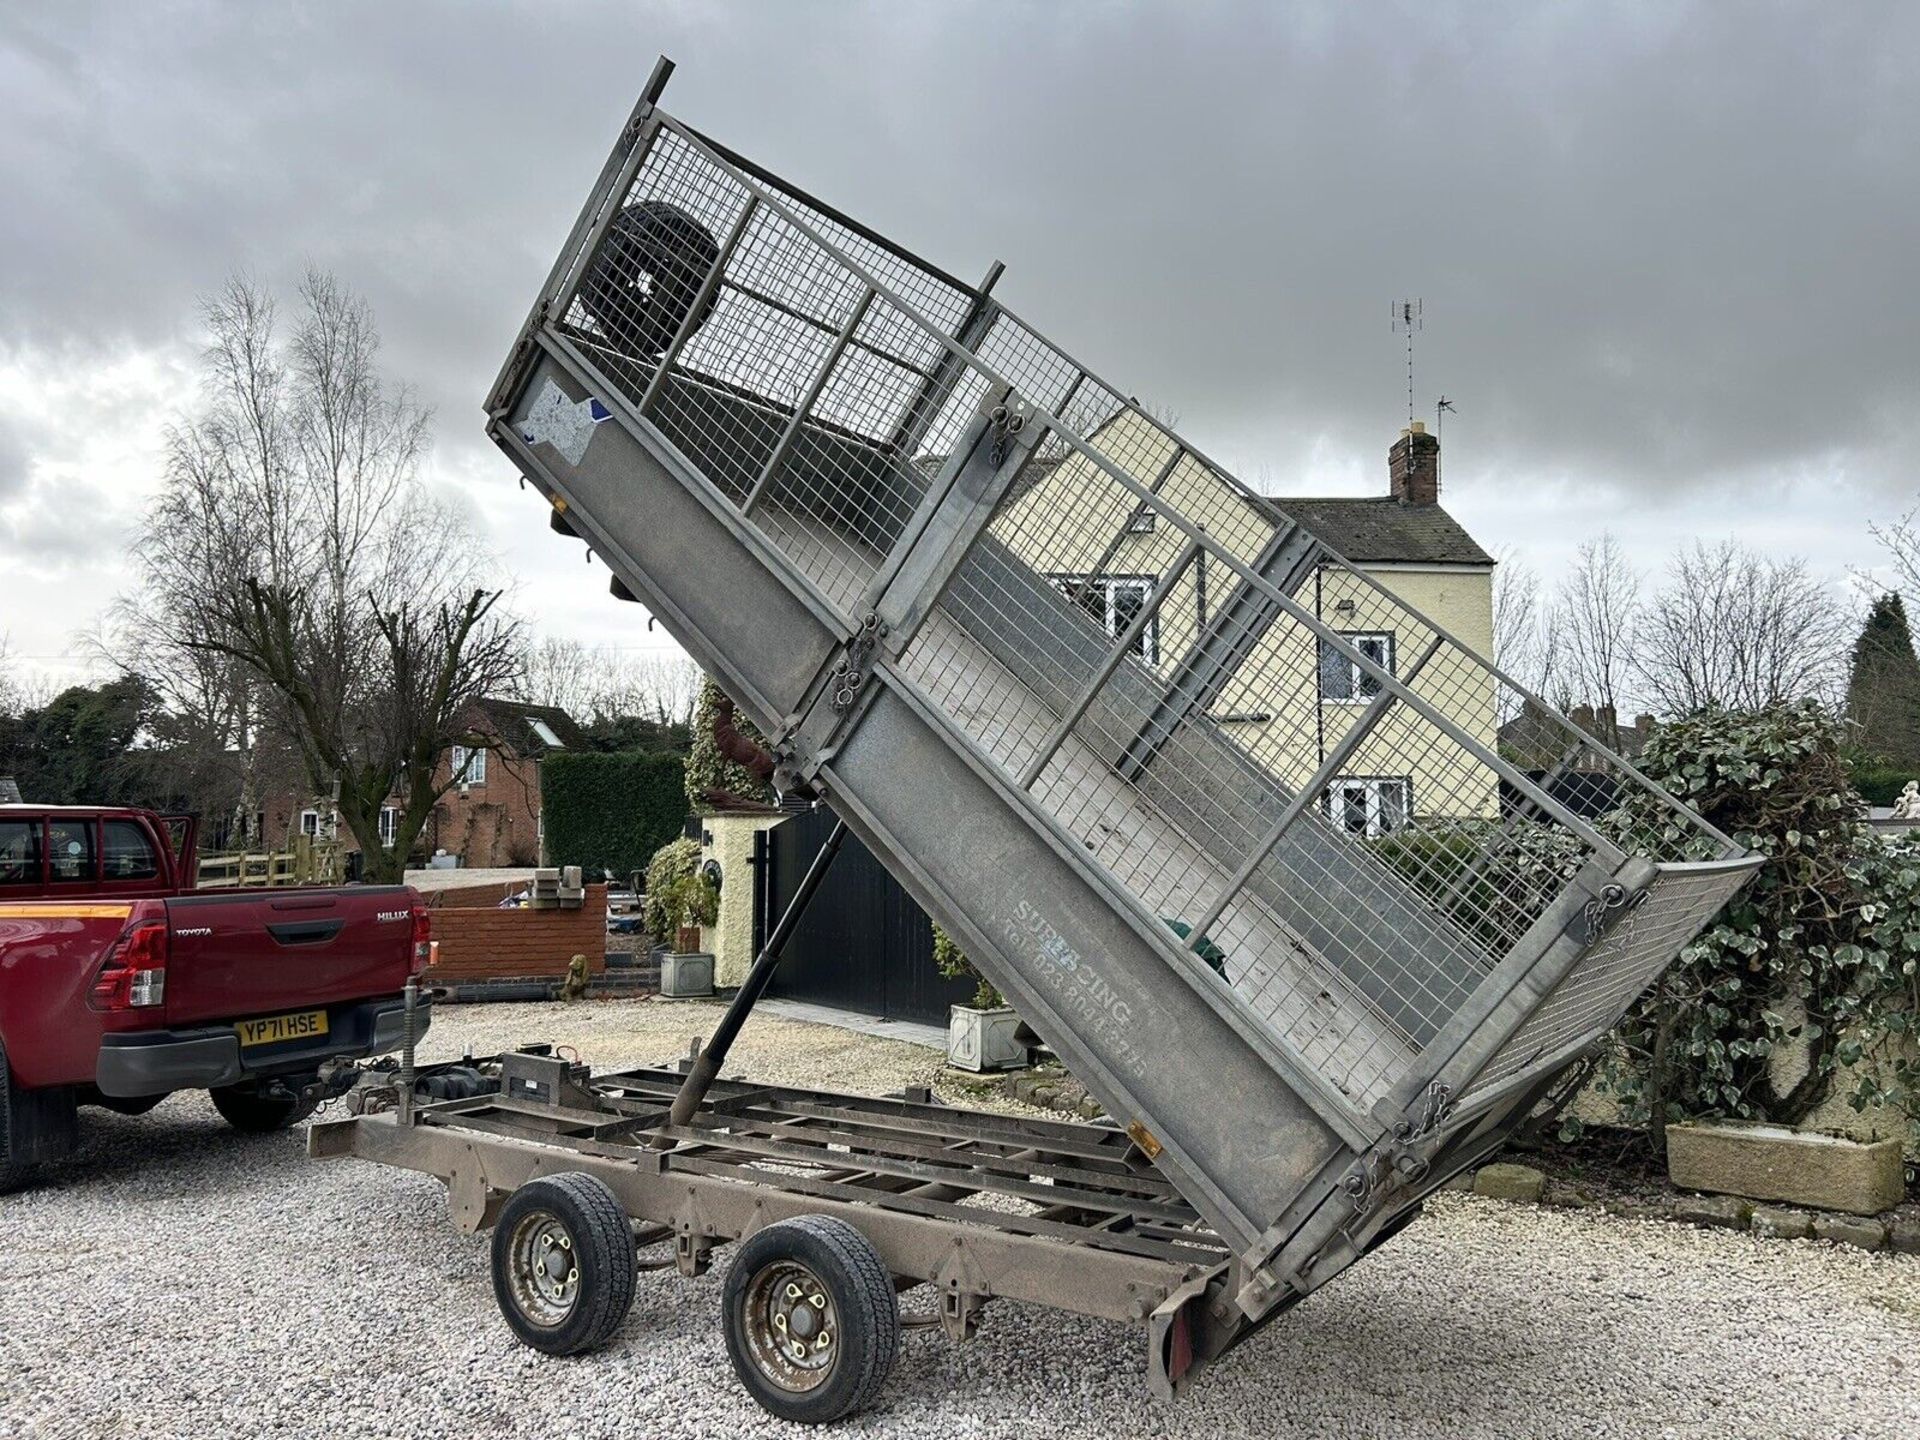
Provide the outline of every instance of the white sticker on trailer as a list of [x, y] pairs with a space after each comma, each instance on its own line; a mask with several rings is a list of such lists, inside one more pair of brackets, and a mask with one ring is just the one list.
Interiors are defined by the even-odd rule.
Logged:
[[547, 380], [516, 427], [528, 445], [547, 443], [573, 466], [579, 466], [598, 425], [610, 417], [610, 411], [596, 399], [570, 400], [553, 380]]

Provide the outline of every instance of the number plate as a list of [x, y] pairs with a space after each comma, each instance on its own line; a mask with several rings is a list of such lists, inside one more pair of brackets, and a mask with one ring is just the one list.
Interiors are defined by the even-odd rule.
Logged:
[[318, 1037], [328, 1034], [328, 1014], [322, 1009], [267, 1017], [237, 1022], [235, 1026], [241, 1046], [259, 1046]]

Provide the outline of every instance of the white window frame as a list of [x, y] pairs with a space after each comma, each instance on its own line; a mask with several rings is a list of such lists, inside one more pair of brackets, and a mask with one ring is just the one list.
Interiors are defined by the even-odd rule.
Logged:
[[382, 845], [391, 848], [396, 840], [401, 808], [391, 805], [383, 805], [380, 811], [378, 821], [378, 835]]
[[[1316, 680], [1322, 702], [1333, 704], [1368, 704], [1384, 690], [1383, 684], [1356, 662], [1336, 651], [1331, 651], [1323, 640], [1316, 650], [1317, 665]], [[1338, 636], [1370, 659], [1389, 675], [1397, 674], [1395, 662], [1397, 646], [1393, 631], [1337, 631]], [[1326, 682], [1328, 661], [1345, 668], [1348, 690], [1346, 695], [1328, 693]]]
[[[1095, 618], [1095, 611], [1084, 603], [1085, 597], [1079, 593], [1083, 587], [1094, 590], [1101, 596], [1100, 614], [1109, 639], [1118, 639], [1138, 612], [1139, 606], [1123, 617], [1116, 598], [1123, 593], [1137, 594], [1142, 608], [1149, 601], [1158, 582], [1155, 577], [1139, 575], [1093, 575], [1060, 573], [1047, 577], [1058, 591], [1091, 618]], [[1154, 614], [1136, 640], [1131, 652], [1141, 662], [1150, 666], [1158, 665], [1158, 615]]]
[[[1332, 825], [1343, 833], [1374, 839], [1407, 825], [1412, 819], [1412, 781], [1408, 776], [1341, 776], [1330, 783], [1323, 797], [1323, 808]], [[1355, 830], [1347, 825], [1346, 801], [1355, 794], [1360, 797], [1364, 822], [1363, 830]], [[1390, 791], [1398, 791], [1400, 801], [1398, 824], [1389, 825], [1386, 797]]]
[[486, 786], [487, 747], [469, 747], [455, 744], [451, 749], [450, 761], [453, 783], [458, 786]]
[[322, 812], [313, 806], [300, 810], [298, 827], [299, 833], [308, 838], [318, 841], [334, 839], [337, 834], [337, 812]]

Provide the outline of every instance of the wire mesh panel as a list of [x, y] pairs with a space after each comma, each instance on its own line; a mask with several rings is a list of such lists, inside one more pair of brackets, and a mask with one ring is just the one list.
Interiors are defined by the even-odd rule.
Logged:
[[[910, 686], [1134, 901], [1167, 956], [1363, 1109], [1387, 1093], [1505, 960], [1546, 944], [1541, 920], [1588, 868], [1611, 874], [1632, 853], [1673, 864], [1735, 849], [1483, 659], [1492, 621], [1484, 594], [1458, 637], [1427, 617], [1420, 577], [1365, 573], [1005, 309], [665, 118], [564, 299], [560, 329], [603, 377], [853, 628], [905, 575], [931, 576], [896, 636], [891, 682]], [[1510, 1043], [1483, 1084], [1498, 1084], [1598, 1024], [1660, 969], [1727, 881], [1673, 876], [1636, 913], [1632, 938], [1608, 938]], [[1537, 762], [1503, 756], [1501, 725], [1518, 717]], [[907, 564], [933, 544], [962, 546], [950, 565]], [[1010, 407], [1035, 427], [1011, 445]], [[976, 528], [952, 519], [978, 505]]]
[[1577, 966], [1499, 1049], [1466, 1091], [1467, 1103], [1497, 1091], [1550, 1060], [1568, 1055], [1594, 1036], [1611, 1028], [1632, 1003], [1742, 885], [1749, 873], [1741, 866], [1706, 865], [1677, 869], [1662, 876], [1632, 903], [1632, 909], [1580, 960]]

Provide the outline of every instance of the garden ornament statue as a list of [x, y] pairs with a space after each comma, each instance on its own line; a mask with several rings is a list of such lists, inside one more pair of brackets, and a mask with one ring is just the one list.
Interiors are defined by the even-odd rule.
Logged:
[[1892, 817], [1901, 820], [1920, 821], [1920, 780], [1908, 780], [1892, 806]]

